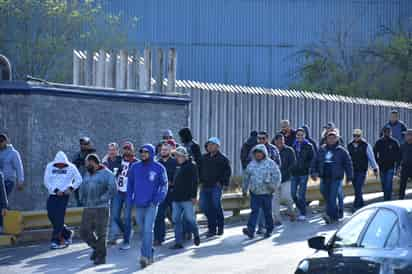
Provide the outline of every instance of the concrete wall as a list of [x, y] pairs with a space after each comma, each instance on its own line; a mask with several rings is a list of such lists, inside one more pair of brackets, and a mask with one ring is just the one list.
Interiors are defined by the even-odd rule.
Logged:
[[108, 143], [115, 141], [120, 143], [129, 140], [138, 145], [150, 142], [155, 144], [161, 139], [161, 130], [169, 128], [177, 134], [178, 129], [187, 126], [189, 97], [184, 96], [163, 96], [154, 94], [130, 92], [119, 92], [112, 90], [86, 89], [72, 88], [68, 86], [53, 87], [33, 86], [13, 83], [6, 86], [3, 82], [0, 86], [0, 131], [6, 131], [11, 138], [12, 142], [22, 155], [24, 163], [27, 188], [21, 193], [14, 191], [11, 198], [11, 204], [13, 208], [30, 209], [40, 209], [45, 207], [46, 193], [43, 183], [43, 174], [46, 163], [53, 159], [57, 150], [63, 150], [71, 157], [78, 149], [78, 141], [80, 136], [89, 136], [97, 148], [99, 155], [103, 157]]
[[248, 137], [251, 130], [266, 130], [272, 137], [280, 130], [279, 123], [281, 119], [289, 119], [295, 128], [307, 124], [311, 127], [311, 135], [317, 141], [325, 124], [332, 120], [340, 129], [344, 142], [350, 142], [353, 128], [362, 128], [365, 136], [370, 142], [375, 142], [383, 125], [388, 121], [390, 109], [399, 109], [401, 118], [412, 127], [412, 104], [397, 102], [357, 98], [290, 90], [266, 89], [258, 87], [251, 87], [205, 83], [190, 81], [177, 81], [177, 88], [179, 92], [191, 94], [192, 100], [190, 111], [190, 125], [196, 138], [202, 146], [210, 136], [216, 136], [221, 138], [223, 152], [230, 158], [235, 175], [241, 175], [240, 150], [243, 143]]

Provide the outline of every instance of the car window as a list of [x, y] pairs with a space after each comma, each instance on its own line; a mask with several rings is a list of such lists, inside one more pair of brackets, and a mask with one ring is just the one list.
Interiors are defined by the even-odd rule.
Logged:
[[393, 227], [391, 232], [386, 242], [385, 247], [386, 248], [393, 248], [398, 247], [400, 234], [399, 224], [400, 223], [396, 222]]
[[347, 247], [357, 247], [359, 238], [364, 228], [368, 221], [375, 212], [375, 209], [369, 209], [360, 212], [352, 218], [340, 229], [339, 229], [334, 238], [333, 246], [334, 248]]
[[366, 231], [362, 241], [361, 246], [365, 248], [384, 248], [387, 240], [394, 226], [398, 221], [397, 215], [393, 212], [389, 210], [385, 209], [380, 209], [374, 217], [370, 223]]

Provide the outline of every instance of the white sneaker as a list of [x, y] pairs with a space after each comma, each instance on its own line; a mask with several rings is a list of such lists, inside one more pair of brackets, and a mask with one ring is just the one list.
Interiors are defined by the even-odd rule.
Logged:
[[120, 247], [119, 249], [122, 250], [129, 250], [131, 248], [130, 244], [127, 243], [123, 243]]
[[302, 222], [305, 221], [306, 221], [306, 217], [303, 215], [299, 215], [301, 216], [298, 216], [297, 220]]

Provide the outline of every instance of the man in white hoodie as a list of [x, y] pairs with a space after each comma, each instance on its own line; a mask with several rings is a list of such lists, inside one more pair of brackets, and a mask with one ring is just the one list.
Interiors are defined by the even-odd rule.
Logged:
[[67, 229], [64, 223], [65, 215], [70, 194], [79, 187], [82, 182], [82, 178], [76, 166], [69, 161], [65, 153], [59, 150], [56, 155], [54, 160], [47, 165], [44, 177], [44, 183], [50, 194], [47, 203], [48, 217], [53, 227], [51, 243], [51, 249], [58, 249], [66, 247], [71, 243], [73, 232]]

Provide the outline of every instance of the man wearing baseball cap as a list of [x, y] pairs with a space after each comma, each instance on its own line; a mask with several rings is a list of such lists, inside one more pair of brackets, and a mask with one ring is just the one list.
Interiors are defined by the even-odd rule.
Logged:
[[399, 196], [402, 201], [405, 197], [405, 193], [407, 185], [408, 180], [412, 178], [412, 129], [407, 129], [405, 133], [405, 143], [401, 145], [400, 152], [400, 164], [401, 170], [400, 175], [401, 173], [400, 180], [400, 189]]
[[224, 231], [224, 216], [221, 201], [223, 189], [224, 188], [228, 187], [230, 181], [231, 169], [228, 158], [220, 152], [220, 140], [216, 137], [212, 137], [207, 142], [207, 153], [200, 158], [200, 182], [202, 186], [200, 193], [200, 207], [206, 216], [208, 221], [208, 231], [207, 236], [212, 237], [215, 235], [223, 235]]
[[363, 195], [363, 187], [367, 175], [368, 167], [372, 167], [373, 170], [376, 177], [378, 176], [378, 166], [375, 159], [372, 146], [362, 137], [362, 129], [354, 129], [353, 134], [353, 139], [348, 145], [348, 150], [352, 159], [354, 173], [353, 182], [353, 186], [355, 194], [355, 199], [353, 205], [353, 211], [356, 211], [364, 206]]
[[326, 138], [326, 144], [320, 148], [313, 165], [311, 175], [312, 179], [316, 181], [319, 177], [321, 179], [320, 184], [320, 189], [326, 203], [326, 214], [323, 216], [327, 224], [333, 223], [337, 222], [340, 216], [339, 215], [337, 204], [337, 198], [345, 173], [348, 184], [353, 180], [353, 167], [351, 158], [347, 150], [338, 143], [339, 137], [336, 131], [332, 130], [327, 133]]

